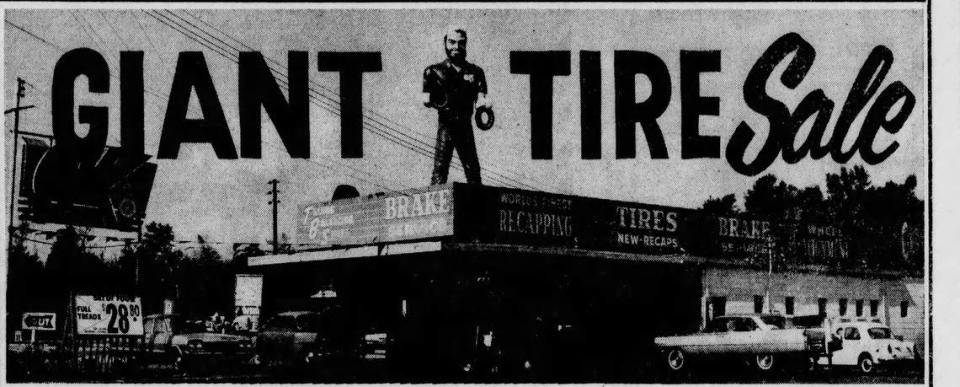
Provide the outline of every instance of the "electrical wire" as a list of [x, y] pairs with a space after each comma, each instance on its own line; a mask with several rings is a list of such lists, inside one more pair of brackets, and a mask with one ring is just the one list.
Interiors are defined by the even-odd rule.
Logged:
[[[417, 148], [419, 153], [432, 158], [432, 147], [427, 140], [419, 140], [382, 121], [387, 121], [403, 128], [407, 132], [423, 136], [419, 133], [411, 130], [367, 108], [364, 117], [372, 127], [368, 130], [375, 131], [378, 127], [395, 132], [392, 136], [384, 132], [380, 135], [398, 143], [402, 142], [408, 149]], [[240, 47], [235, 47], [214, 35], [205, 29], [168, 10], [167, 13], [210, 38], [207, 39], [190, 30], [183, 24], [177, 23], [180, 28], [190, 31], [208, 43], [216, 46], [222, 50], [224, 45], [234, 51], [242, 51]], [[490, 175], [496, 176], [493, 180], [508, 186], [539, 190], [538, 187], [532, 186], [498, 171], [493, 167], [489, 167], [484, 170]], [[226, 38], [249, 50], [254, 50], [250, 46], [224, 32], [201, 18], [186, 11], [182, 12], [188, 15], [210, 28], [217, 31]], [[318, 97], [330, 103], [322, 107], [332, 108], [331, 113], [339, 115], [339, 101], [335, 98], [324, 94], [318, 90], [310, 88]], [[335, 95], [333, 91], [314, 81], [310, 81], [311, 85]], [[283, 70], [284, 66], [276, 60], [266, 57], [267, 60]], [[455, 168], [462, 169], [458, 162], [453, 162]], [[176, 23], [177, 21], [167, 15], [167, 20]], [[283, 77], [282, 71], [276, 71], [278, 76]], [[526, 176], [520, 176], [525, 180], [533, 180]], [[220, 43], [214, 43], [210, 39], [215, 40]], [[371, 115], [377, 116], [377, 118], [371, 117]], [[398, 134], [401, 138], [396, 137]]]

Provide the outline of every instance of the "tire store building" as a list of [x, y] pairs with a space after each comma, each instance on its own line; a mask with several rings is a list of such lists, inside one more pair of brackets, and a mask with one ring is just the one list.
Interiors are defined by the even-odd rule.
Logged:
[[[776, 310], [785, 314], [856, 314], [862, 301], [863, 313], [890, 323], [897, 334], [923, 334], [924, 298], [921, 279], [823, 274], [812, 270], [769, 273], [724, 257], [768, 245], [769, 223], [706, 216], [687, 209], [455, 183], [395, 193], [300, 205], [296, 242], [313, 247], [296, 253], [249, 258], [249, 271], [263, 275], [262, 312], [265, 316], [289, 310], [324, 310], [334, 304], [344, 315], [345, 336], [360, 337], [369, 332], [385, 332], [389, 338], [389, 355], [400, 381], [453, 381], [465, 375], [496, 374], [513, 381], [629, 381], [659, 366], [654, 336], [695, 332], [714, 314]], [[845, 311], [837, 308], [842, 299], [851, 306]], [[819, 240], [818, 245], [831, 245], [830, 240]]]

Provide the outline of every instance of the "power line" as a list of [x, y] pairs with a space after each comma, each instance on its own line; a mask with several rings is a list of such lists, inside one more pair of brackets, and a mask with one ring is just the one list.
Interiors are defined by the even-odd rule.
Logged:
[[[432, 149], [429, 143], [415, 138], [370, 116], [374, 115], [385, 121], [393, 121], [373, 111], [367, 109], [364, 117], [369, 123], [368, 130], [369, 130], [422, 155], [432, 158]], [[169, 16], [159, 14], [175, 24], [181, 29], [174, 28], [183, 34], [185, 29], [210, 45], [203, 44], [221, 55], [232, 59], [232, 53], [225, 54], [221, 51], [226, 51], [221, 44], [238, 52], [242, 50], [230, 44], [215, 36], [211, 33], [171, 11], [167, 11], [169, 14], [220, 43], [218, 44], [190, 30], [184, 25], [177, 22]], [[524, 187], [530, 189], [535, 189], [539, 188], [510, 177], [494, 168], [488, 167], [485, 171], [489, 175], [495, 176], [490, 179], [508, 186]], [[322, 107], [339, 116], [339, 101], [335, 98], [328, 96], [313, 88], [309, 89], [327, 102]], [[185, 11], [183, 12], [218, 32], [222, 35], [249, 50], [254, 50], [250, 46], [233, 37], [195, 15]], [[333, 94], [333, 91], [312, 80], [309, 84]], [[268, 57], [266, 59], [282, 69], [284, 65], [273, 59]], [[458, 169], [462, 169], [462, 165], [456, 161], [452, 164]], [[278, 78], [284, 77], [281, 71], [277, 71]], [[405, 127], [409, 133], [420, 134]], [[533, 180], [526, 176], [521, 176], [525, 180]], [[387, 133], [384, 129], [391, 131], [396, 134]], [[216, 48], [208, 47], [213, 44]], [[193, 36], [187, 35], [193, 40]], [[392, 122], [401, 127], [402, 125]], [[377, 126], [383, 128], [378, 130]], [[283, 78], [278, 80], [283, 82]]]
[[[150, 14], [150, 16], [178, 32], [182, 33], [193, 40], [210, 49], [216, 53], [236, 63], [239, 63], [238, 59], [234, 58], [230, 52], [207, 39], [194, 33], [172, 19], [162, 14], [154, 15]], [[339, 112], [334, 110], [329, 104], [324, 104], [325, 101], [317, 100], [315, 96], [311, 94], [311, 101], [317, 106], [329, 111], [338, 116]], [[281, 78], [277, 80], [281, 87], [289, 88], [289, 85], [285, 79]], [[382, 136], [389, 136], [388, 133], [383, 132]], [[389, 188], [377, 183], [376, 185], [389, 189]], [[160, 19], [155, 16], [163, 17], [165, 19]], [[317, 92], [314, 89], [309, 91]], [[342, 163], [334, 162], [337, 165]]]
[[[195, 34], [178, 23], [166, 16], [158, 13], [155, 15], [149, 12], [144, 11], [150, 16], [169, 27], [208, 48], [212, 50], [216, 53], [236, 63], [239, 63], [238, 58], [234, 58], [231, 53], [207, 39]], [[393, 190], [381, 184], [367, 180], [351, 173], [347, 172], [347, 175], [358, 179], [381, 187], [391, 191]], [[326, 165], [320, 164], [315, 160], [307, 159], [310, 162], [326, 167]], [[344, 168], [342, 164], [334, 162]], [[281, 80], [281, 83], [287, 84]], [[369, 172], [364, 172], [372, 175]]]
[[[431, 159], [433, 150], [430, 144], [431, 139], [420, 133], [412, 130], [370, 109], [365, 109], [368, 115], [364, 117], [371, 121], [372, 123], [392, 131], [406, 138], [405, 143], [409, 147], [414, 147], [419, 149], [418, 153], [422, 154]], [[496, 168], [489, 167], [484, 170], [488, 175], [498, 176], [500, 183], [510, 186], [526, 187], [533, 189], [538, 188], [509, 177], [503, 173], [498, 172]], [[219, 32], [221, 34], [245, 47], [249, 50], [254, 50], [253, 48], [226, 33], [197, 16], [184, 11], [184, 13], [190, 15], [195, 19]], [[319, 91], [315, 92], [336, 105], [335, 109], [339, 110], [339, 103], [336, 98], [325, 95]], [[320, 89], [332, 94], [336, 94], [334, 91], [314, 81], [310, 81], [310, 84]], [[285, 66], [277, 60], [267, 57], [267, 60], [273, 63], [280, 68], [284, 70]], [[459, 160], [453, 160], [454, 167], [463, 170], [462, 166]], [[428, 138], [425, 140], [418, 140], [407, 133], [415, 134], [421, 137]], [[198, 29], [200, 29], [188, 21], [178, 16], [179, 19], [183, 20]], [[396, 126], [392, 127], [388, 124], [384, 123], [378, 120], [384, 120]], [[228, 45], [232, 49], [240, 51], [240, 49]], [[526, 176], [522, 176], [523, 179], [530, 179]], [[369, 116], [375, 116], [379, 119], [375, 119]], [[399, 130], [404, 129], [406, 133]], [[209, 32], [205, 32], [209, 35], [212, 36]]]
[[[365, 109], [369, 114], [373, 115], [409, 132], [420, 136], [426, 138], [426, 143], [422, 141], [414, 139], [427, 147], [428, 151], [430, 148], [430, 142], [432, 139], [418, 132], [411, 130], [399, 123], [370, 109]], [[235, 42], [253, 52], [254, 48], [239, 40], [231, 36], [222, 30], [204, 20], [196, 15], [184, 10], [183, 12], [219, 33], [229, 39]], [[311, 84], [321, 89], [333, 94], [333, 90], [311, 80]], [[285, 67], [278, 61], [268, 57], [267, 60], [281, 68]], [[525, 180], [535, 180], [523, 174], [515, 174]], [[515, 183], [519, 183], [522, 187], [526, 184], [516, 180], [511, 180]], [[181, 19], [198, 29], [200, 29], [188, 21], [178, 16]], [[527, 188], [537, 189], [537, 187], [526, 185]], [[233, 49], [239, 51], [239, 49], [226, 44]], [[481, 162], [486, 164], [487, 160], [481, 159]], [[457, 163], [454, 164], [458, 167], [462, 169]], [[540, 182], [538, 184], [549, 186]], [[491, 172], [488, 167], [488, 174]], [[208, 31], [207, 34], [212, 35]], [[336, 99], [332, 100], [336, 103]], [[503, 177], [507, 176], [499, 174]], [[172, 11], [167, 11], [172, 14]], [[222, 40], [218, 39], [217, 40], [222, 42]]]
[[17, 29], [42, 42], [46, 44], [56, 48], [65, 52], [64, 48], [41, 37], [26, 29], [12, 22], [7, 19], [5, 23], [12, 26]]

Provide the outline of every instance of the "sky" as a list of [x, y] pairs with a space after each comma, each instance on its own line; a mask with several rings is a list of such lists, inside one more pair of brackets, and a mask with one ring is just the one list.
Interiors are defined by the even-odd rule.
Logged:
[[[825, 135], [830, 136], [841, 106], [862, 64], [874, 47], [881, 44], [892, 50], [894, 61], [879, 90], [899, 80], [916, 96], [917, 104], [899, 134], [878, 134], [875, 150], [897, 141], [901, 147], [885, 162], [867, 168], [874, 183], [901, 182], [910, 174], [919, 177], [919, 195], [926, 196], [927, 122], [925, 12], [920, 4], [871, 10], [827, 9], [784, 10], [770, 9], [619, 9], [597, 10], [573, 9], [217, 10], [7, 10], [5, 16], [5, 96], [8, 109], [14, 100], [17, 76], [30, 82], [23, 103], [37, 105], [21, 115], [21, 130], [50, 134], [50, 87], [55, 61], [68, 50], [86, 46], [103, 54], [116, 76], [120, 50], [144, 50], [146, 153], [156, 155], [178, 52], [203, 51], [235, 144], [239, 147], [237, 64], [175, 29], [185, 28], [220, 46], [248, 46], [285, 67], [288, 50], [309, 51], [311, 87], [327, 98], [310, 107], [310, 160], [290, 159], [267, 116], [263, 115], [263, 158], [219, 161], [208, 144], [183, 144], [177, 159], [153, 159], [159, 166], [145, 220], [172, 224], [179, 239], [192, 239], [200, 233], [213, 242], [263, 242], [272, 235], [267, 180], [280, 180], [280, 231], [294, 236], [297, 204], [328, 199], [337, 184], [353, 184], [364, 194], [429, 185], [437, 114], [419, 104], [423, 68], [444, 58], [441, 37], [450, 25], [468, 30], [467, 59], [485, 70], [497, 123], [491, 131], [474, 131], [486, 184], [504, 186], [523, 185], [550, 192], [695, 208], [709, 197], [735, 193], [741, 198], [757, 178], [736, 173], [724, 159], [680, 159], [680, 50], [720, 50], [722, 71], [701, 74], [701, 94], [720, 97], [720, 116], [702, 116], [699, 121], [701, 134], [720, 136], [722, 151], [741, 120], [766, 137], [767, 121], [743, 102], [743, 81], [755, 61], [772, 42], [785, 33], [797, 32], [816, 49], [816, 60], [804, 81], [793, 91], [776, 82], [785, 66], [777, 66], [766, 91], [793, 109], [806, 94], [820, 88], [836, 105]], [[615, 159], [613, 54], [617, 49], [656, 53], [668, 66], [672, 84], [671, 103], [659, 121], [670, 156], [665, 160], [652, 160], [638, 125], [636, 159]], [[339, 75], [317, 71], [317, 51], [381, 51], [384, 70], [363, 75], [364, 111], [381, 124], [370, 125], [364, 134], [364, 158], [340, 159], [339, 118], [329, 106], [338, 100]], [[571, 75], [554, 79], [553, 160], [532, 160], [530, 153], [529, 75], [510, 73], [510, 51], [571, 50]], [[580, 50], [601, 51], [602, 80], [602, 159], [580, 159], [579, 54]], [[765, 171], [799, 187], [822, 184], [825, 174], [863, 163], [858, 155], [845, 165], [826, 158], [789, 164], [780, 159]], [[74, 84], [78, 103], [111, 107], [109, 145], [119, 145], [119, 88], [114, 77], [109, 95], [88, 95], [84, 78]], [[638, 101], [649, 95], [650, 82], [642, 76], [635, 77]], [[196, 100], [192, 95], [188, 118], [202, 118]], [[416, 144], [419, 153], [377, 134]], [[461, 169], [451, 168], [452, 181], [465, 181]], [[12, 136], [5, 134], [8, 170]], [[759, 141], [746, 151], [750, 160], [759, 149]], [[864, 110], [851, 127], [855, 133], [863, 121]], [[809, 123], [801, 129], [801, 139], [809, 130]], [[4, 124], [13, 125], [9, 114]]]

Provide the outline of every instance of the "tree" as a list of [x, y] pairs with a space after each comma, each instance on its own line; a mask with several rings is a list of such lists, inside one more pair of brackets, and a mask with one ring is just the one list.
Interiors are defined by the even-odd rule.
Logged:
[[768, 174], [761, 177], [756, 181], [751, 189], [747, 191], [744, 199], [746, 212], [766, 219], [775, 220], [791, 219], [796, 217], [797, 200], [798, 190], [795, 186], [787, 184], [781, 181], [771, 174]]
[[903, 243], [905, 224], [921, 230], [924, 220], [924, 204], [916, 195], [917, 180], [915, 176], [908, 176], [902, 184], [888, 182], [879, 187], [872, 186], [869, 175], [863, 167], [857, 166], [849, 170], [842, 168], [839, 174], [827, 174], [828, 199], [827, 207], [833, 220], [841, 225], [846, 235], [850, 237], [851, 256], [856, 259], [846, 264], [868, 269], [900, 269], [921, 270], [923, 261], [921, 250], [913, 250], [909, 257], [903, 257]]
[[[858, 165], [851, 168], [841, 168], [839, 173], [828, 173], [825, 177], [826, 195], [818, 185], [799, 189], [778, 179], [770, 174], [760, 177], [745, 195], [745, 215], [773, 221], [774, 241], [778, 254], [797, 263], [823, 264], [839, 268], [870, 270], [898, 268], [920, 269], [922, 262], [922, 252], [917, 246], [916, 240], [921, 238], [924, 219], [924, 204], [916, 195], [917, 178], [909, 175], [902, 184], [890, 182], [878, 187], [873, 185], [869, 174], [863, 166]], [[823, 256], [808, 256], [805, 250], [796, 248], [803, 238], [836, 240], [834, 236], [821, 237], [803, 234], [803, 227], [810, 225], [838, 227], [841, 232], [840, 242], [846, 247], [847, 254], [832, 253], [829, 259]], [[711, 198], [704, 206], [704, 210], [722, 208], [726, 204]], [[901, 259], [906, 254], [912, 258]]]
[[701, 207], [701, 210], [707, 214], [725, 216], [730, 216], [738, 214], [740, 211], [736, 203], [736, 198], [734, 194], [729, 194], [722, 197], [715, 198], [711, 196], [705, 201]]
[[78, 232], [76, 228], [68, 226], [57, 232], [56, 239], [52, 246], [46, 262], [46, 269], [56, 282], [68, 292], [80, 292], [89, 293], [100, 289], [105, 279], [105, 266], [101, 258], [87, 251], [85, 244], [86, 234]]
[[[23, 312], [49, 310], [50, 300], [45, 300], [49, 296], [44, 294], [43, 264], [35, 253], [27, 251], [25, 243], [29, 230], [26, 223], [22, 223], [13, 232], [11, 236], [12, 240], [8, 251], [7, 272], [7, 305], [8, 321], [16, 321]], [[8, 323], [8, 327], [16, 324]]]
[[809, 186], [798, 191], [794, 200], [794, 206], [798, 221], [805, 223], [825, 223], [829, 222], [828, 214], [824, 196], [819, 186]]
[[229, 263], [223, 261], [221, 256], [215, 249], [205, 242], [201, 242], [195, 253], [185, 257], [177, 269], [176, 276], [176, 284], [178, 291], [176, 306], [179, 313], [192, 318], [201, 318], [211, 315], [215, 312], [224, 313], [232, 310], [233, 298], [233, 271]]
[[827, 209], [832, 219], [848, 228], [862, 223], [864, 219], [863, 214], [863, 203], [871, 184], [869, 175], [863, 167], [858, 165], [849, 170], [842, 167], [839, 174], [826, 174], [827, 200]]
[[241, 244], [234, 244], [233, 253], [232, 264], [234, 271], [238, 273], [246, 270], [248, 266], [248, 261], [250, 257], [261, 256], [266, 255], [266, 252], [261, 249], [258, 243]]
[[163, 301], [168, 298], [175, 298], [177, 291], [174, 275], [183, 258], [183, 252], [174, 249], [174, 234], [171, 226], [155, 222], [145, 225], [143, 236], [136, 248], [129, 247], [124, 249], [118, 259], [120, 270], [128, 281], [133, 281], [136, 285], [136, 291], [142, 298], [143, 308], [146, 314], [162, 312]]

